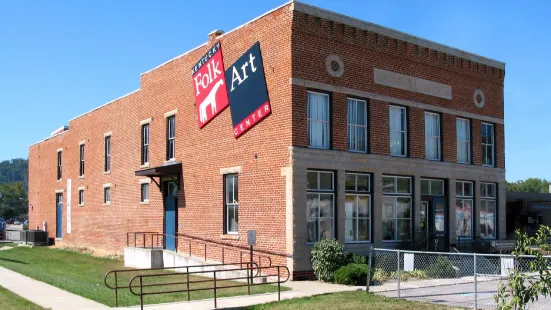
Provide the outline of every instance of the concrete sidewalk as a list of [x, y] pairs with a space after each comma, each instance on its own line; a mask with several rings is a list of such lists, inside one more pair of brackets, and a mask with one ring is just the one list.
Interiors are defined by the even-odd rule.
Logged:
[[71, 293], [40, 281], [35, 280], [10, 270], [0, 267], [0, 285], [18, 295], [42, 307], [57, 310], [73, 310], [77, 309], [88, 310], [93, 310], [110, 309], [109, 307], [77, 295]]

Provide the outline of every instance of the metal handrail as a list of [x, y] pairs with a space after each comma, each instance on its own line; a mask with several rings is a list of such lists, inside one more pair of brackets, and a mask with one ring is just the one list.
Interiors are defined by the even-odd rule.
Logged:
[[[104, 277], [104, 283], [106, 287], [115, 291], [115, 295], [116, 307], [118, 307], [118, 290], [121, 289], [130, 288], [129, 284], [121, 286], [118, 285], [118, 275], [121, 273], [138, 272], [145, 271], [168, 270], [173, 270], [186, 269], [186, 273], [189, 273], [189, 269], [192, 268], [219, 267], [240, 265], [242, 270], [244, 264], [247, 265], [246, 270], [252, 270], [256, 269], [256, 273], [254, 273], [253, 277], [258, 277], [260, 274], [260, 270], [258, 264], [253, 262], [237, 263], [216, 264], [184, 266], [174, 267], [143, 268], [139, 269], [126, 269], [112, 270], [106, 273]], [[108, 284], [108, 278], [112, 273], [114, 277], [114, 287]], [[189, 300], [189, 292], [188, 294], [188, 302]], [[251, 266], [249, 269], [249, 264]]]
[[[143, 310], [143, 296], [173, 293], [188, 293], [188, 301], [190, 292], [199, 291], [213, 290], [214, 294], [214, 307], [217, 308], [217, 291], [221, 289], [241, 287], [248, 287], [249, 294], [250, 296], [250, 287], [254, 286], [270, 284], [277, 284], [278, 288], [278, 300], [280, 300], [281, 284], [287, 282], [290, 277], [289, 269], [285, 266], [271, 266], [269, 267], [259, 267], [259, 270], [266, 269], [277, 269], [277, 281], [270, 282], [254, 283], [253, 277], [238, 277], [217, 279], [217, 273], [220, 272], [243, 271], [243, 269], [241, 268], [222, 270], [198, 271], [185, 273], [174, 273], [139, 275], [132, 278], [129, 283], [129, 289], [131, 293], [137, 296], [140, 296], [140, 301], [141, 309]], [[178, 282], [148, 284], [144, 284], [144, 279], [155, 277], [165, 277], [168, 276], [186, 276], [186, 281]], [[149, 292], [144, 292], [144, 288], [151, 287], [157, 287], [173, 285], [184, 285], [185, 283], [187, 289], [172, 290]], [[213, 272], [213, 280], [207, 280], [189, 281], [189, 275], [210, 273]], [[216, 281], [228, 281], [243, 280], [248, 279], [247, 284], [238, 284], [227, 286], [218, 286]], [[212, 287], [190, 289], [188, 285], [195, 283], [205, 283], [207, 282], [212, 282], [214, 283]], [[281, 269], [286, 270], [287, 275], [284, 281], [281, 280]], [[139, 280], [139, 285], [132, 284], [137, 280]], [[139, 287], [139, 291], [135, 291], [134, 289]]]

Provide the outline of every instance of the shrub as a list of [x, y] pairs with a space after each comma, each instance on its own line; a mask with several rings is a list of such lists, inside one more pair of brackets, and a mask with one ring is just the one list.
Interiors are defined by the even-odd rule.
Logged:
[[365, 285], [367, 278], [368, 265], [364, 264], [358, 264], [352, 263], [345, 266], [340, 267], [334, 274], [334, 281], [339, 284], [350, 285]]
[[311, 260], [315, 276], [321, 281], [326, 282], [332, 282], [334, 278], [334, 272], [347, 263], [347, 258], [342, 246], [336, 239], [325, 239], [314, 244], [312, 251], [312, 256]]
[[439, 256], [434, 264], [427, 267], [426, 271], [426, 275], [430, 278], [456, 278], [456, 272], [451, 261], [445, 257]]
[[347, 253], [347, 260], [349, 264], [367, 264], [367, 261], [365, 256], [363, 256], [356, 254], [351, 253]]
[[22, 230], [26, 231], [26, 230], [30, 229], [29, 228], [28, 224], [24, 224], [22, 227]]
[[372, 270], [371, 277], [371, 281], [376, 284], [386, 282], [390, 275], [389, 274], [389, 273], [380, 268], [375, 268]]

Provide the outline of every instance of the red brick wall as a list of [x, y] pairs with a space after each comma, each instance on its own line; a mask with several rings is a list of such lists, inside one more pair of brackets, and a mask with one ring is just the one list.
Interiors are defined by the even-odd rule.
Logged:
[[[291, 31], [291, 12], [285, 7], [220, 37], [226, 69], [256, 41], [260, 41], [268, 89], [273, 113], [236, 140], [233, 136], [230, 108], [226, 109], [202, 129], [198, 128], [191, 72], [191, 68], [213, 43], [202, 46], [187, 54], [176, 58], [142, 75], [140, 90], [72, 121], [69, 132], [33, 146], [29, 149], [30, 167], [30, 204], [35, 206], [30, 213], [31, 228], [46, 220], [51, 237], [55, 235], [55, 189], [66, 189], [66, 179], [72, 178], [72, 234], [66, 234], [66, 204], [64, 204], [63, 243], [97, 247], [120, 252], [126, 244], [126, 233], [133, 231], [163, 231], [163, 211], [161, 194], [153, 182], [150, 186], [150, 205], [140, 205], [140, 178], [133, 175], [140, 167], [140, 121], [150, 117], [150, 163], [152, 167], [162, 165], [165, 160], [166, 112], [176, 109], [176, 159], [182, 162], [182, 189], [179, 196], [178, 231], [218, 242], [246, 246], [246, 230], [257, 229], [257, 248], [285, 254], [285, 178], [281, 176], [280, 169], [288, 164], [288, 147], [291, 143], [291, 88], [289, 84], [291, 73], [290, 35]], [[219, 168], [242, 166], [242, 172], [239, 176], [239, 240], [222, 240], [223, 230], [223, 179]], [[111, 174], [103, 175], [104, 132], [112, 131], [112, 153]], [[83, 179], [78, 178], [79, 141], [86, 140], [86, 173]], [[64, 148], [64, 175], [61, 183], [56, 182], [56, 150], [59, 146]], [[103, 183], [111, 183], [111, 206], [103, 206]], [[84, 207], [77, 207], [78, 186], [86, 186]], [[286, 263], [284, 258], [273, 256], [274, 264]], [[238, 258], [237, 254], [226, 253], [226, 259]], [[181, 250], [188, 247], [182, 242]]]
[[409, 135], [408, 139], [409, 143], [409, 156], [412, 158], [426, 159], [425, 140], [425, 131], [424, 110], [417, 108], [411, 107], [407, 109], [408, 115]]
[[369, 118], [368, 122], [370, 127], [370, 144], [369, 148], [371, 153], [375, 154], [386, 155], [390, 155], [390, 141], [389, 134], [390, 130], [389, 119], [389, 106], [387, 103], [371, 100], [369, 103]]
[[441, 118], [442, 136], [442, 142], [443, 160], [447, 162], [457, 162], [457, 145], [456, 122], [456, 116], [448, 114], [443, 114]]

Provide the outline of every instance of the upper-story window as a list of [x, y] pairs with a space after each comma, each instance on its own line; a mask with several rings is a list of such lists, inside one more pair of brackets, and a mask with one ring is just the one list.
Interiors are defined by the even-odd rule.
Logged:
[[473, 189], [473, 182], [463, 181], [456, 181], [456, 236], [468, 237], [472, 237], [473, 233], [472, 227], [473, 221], [473, 195], [474, 197]]
[[110, 185], [104, 185], [104, 205], [105, 203], [107, 205], [111, 203], [111, 189]]
[[391, 155], [396, 156], [407, 157], [407, 120], [406, 109], [402, 107], [391, 106], [389, 107], [390, 131], [390, 151]]
[[62, 178], [62, 151], [58, 151], [57, 154], [57, 180], [61, 180]]
[[493, 167], [494, 165], [494, 153], [495, 155], [494, 148], [495, 143], [494, 134], [494, 128], [493, 124], [486, 123], [482, 123], [482, 147], [483, 165]]
[[172, 116], [167, 118], [167, 153], [166, 160], [174, 160], [175, 158], [175, 116]]
[[148, 124], [144, 124], [143, 126], [142, 124], [141, 135], [141, 139], [142, 143], [141, 148], [141, 165], [145, 165], [145, 164], [149, 163], [149, 133], [150, 125]]
[[457, 140], [457, 159], [458, 163], [462, 163], [469, 164], [471, 163], [471, 144], [470, 121], [467, 119], [463, 119], [459, 118], [456, 120]]
[[440, 115], [436, 113], [425, 112], [425, 137], [426, 159], [431, 160], [441, 160], [441, 156], [440, 121]]
[[411, 210], [412, 192], [411, 177], [393, 176], [384, 175], [383, 178], [383, 197], [382, 201], [383, 239], [385, 241], [405, 241], [410, 240], [411, 232], [411, 228], [412, 214]]
[[80, 157], [79, 172], [79, 176], [83, 177], [84, 175], [85, 169], [84, 171], [85, 165], [85, 144], [81, 144], [80, 147]]
[[308, 170], [307, 175], [307, 242], [315, 242], [324, 239], [329, 239], [334, 237], [334, 173], [330, 171], [312, 171]]
[[308, 94], [307, 114], [308, 122], [308, 135], [309, 147], [324, 149], [329, 149], [330, 141], [330, 136], [329, 95], [321, 93], [313, 92], [309, 91]]
[[371, 211], [370, 182], [370, 174], [354, 173], [346, 173], [345, 190], [345, 242], [366, 242], [370, 240], [370, 215]]
[[350, 151], [359, 152], [367, 152], [367, 102], [363, 100], [348, 98], [348, 147]]
[[225, 234], [238, 234], [238, 211], [239, 203], [238, 174], [229, 174], [224, 176], [225, 180], [225, 200], [224, 209], [226, 223], [225, 226]]
[[111, 136], [106, 136], [105, 139], [105, 151], [104, 158], [105, 156], [104, 162], [105, 160], [104, 167], [104, 172], [110, 172], [111, 164]]

